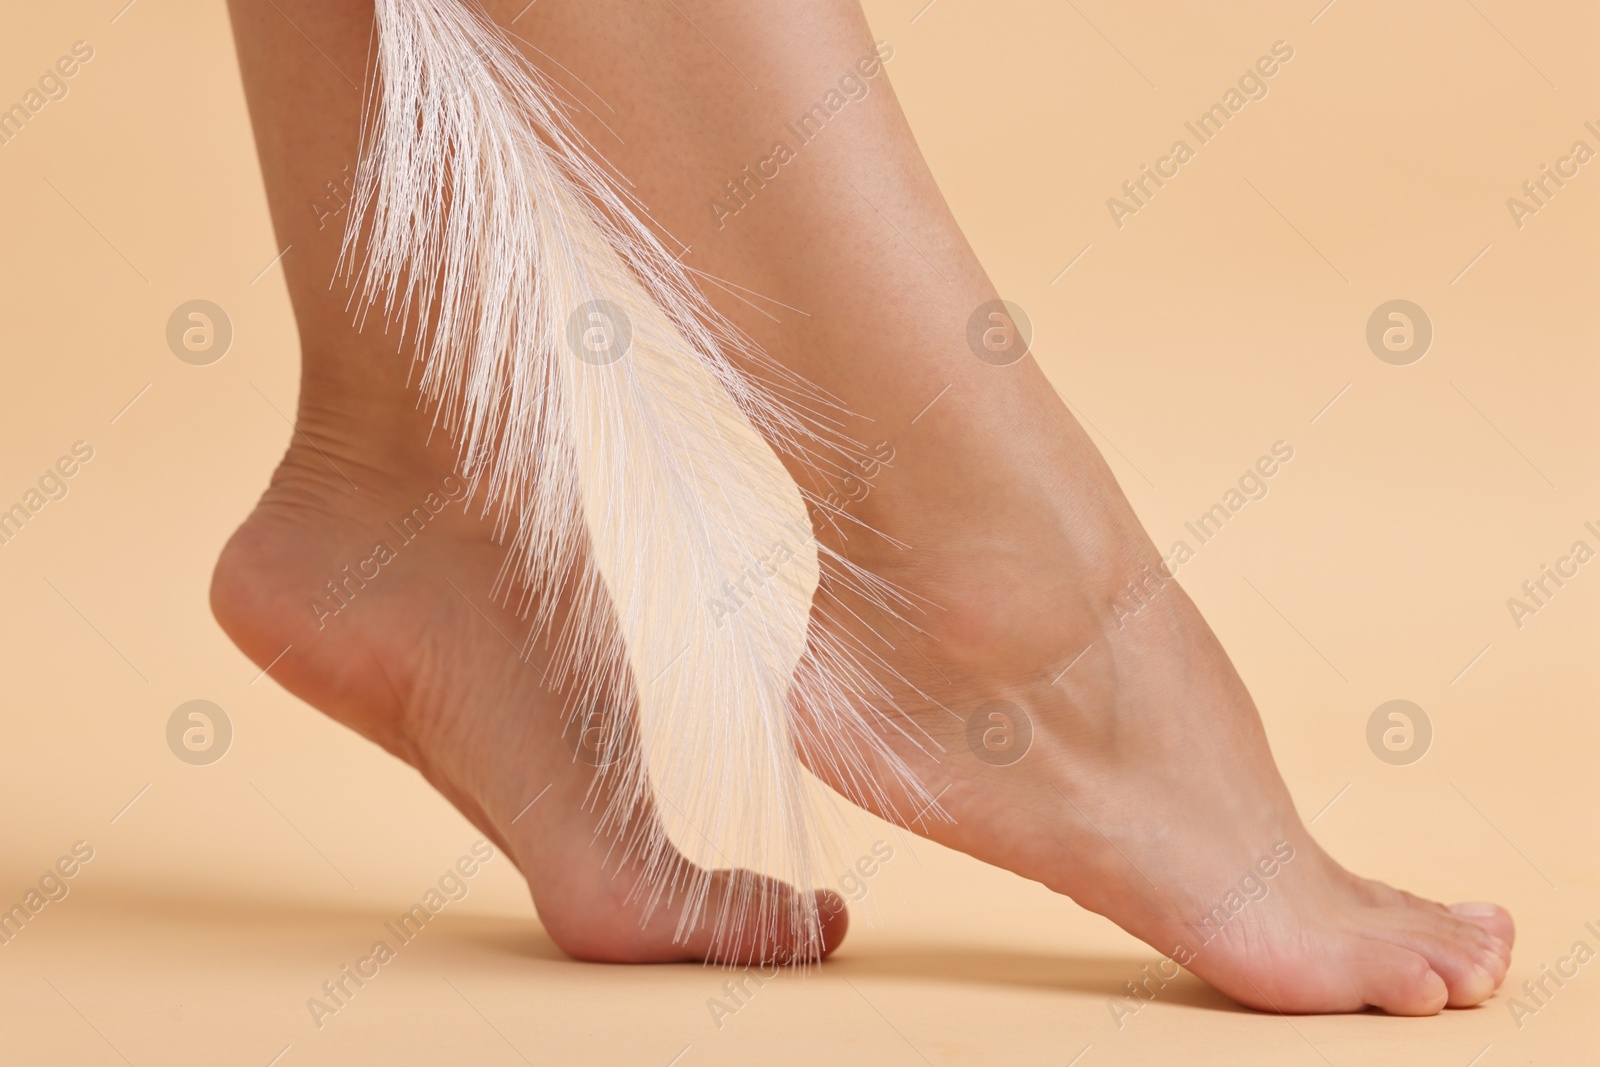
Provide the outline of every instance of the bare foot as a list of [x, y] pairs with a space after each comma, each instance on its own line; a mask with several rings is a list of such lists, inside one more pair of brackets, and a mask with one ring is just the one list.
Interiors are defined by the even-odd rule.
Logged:
[[1262, 1010], [1333, 1013], [1375, 1006], [1395, 1014], [1422, 1015], [1483, 1002], [1506, 975], [1514, 929], [1508, 913], [1490, 904], [1435, 904], [1346, 872], [1309, 837], [1275, 766], [1256, 708], [1219, 643], [1182, 589], [1160, 570], [1160, 559], [1096, 451], [1030, 361], [948, 400], [938, 426], [909, 439], [859, 511], [865, 522], [912, 547], [902, 550], [860, 533], [834, 546], [875, 572], [936, 603], [914, 634], [856, 601], [841, 611], [824, 590], [811, 621], [819, 630], [859, 615], [856, 637], [873, 643], [868, 626], [893, 639], [874, 642], [897, 673], [898, 713], [906, 713], [944, 749], [899, 746], [953, 820], [914, 827], [943, 843], [1041, 882], [1110, 919], [1240, 1002]]
[[[563, 696], [546, 686], [547, 654], [519, 655], [529, 624], [489, 596], [506, 555], [476, 511], [443, 497], [455, 457], [422, 411], [397, 333], [353, 329], [348, 290], [334, 279], [349, 200], [339, 180], [358, 158], [362, 100], [340, 72], [365, 70], [373, 29], [372, 3], [328, 4], [310, 0], [229, 0], [276, 236], [301, 338], [301, 395], [293, 443], [263, 499], [229, 543], [216, 568], [212, 598], [218, 620], [242, 649], [296, 695], [413, 765], [514, 861], [527, 878], [539, 915], [556, 944], [580, 959], [622, 961], [783, 959], [793, 946], [742, 912], [718, 916], [728, 900], [757, 910], [765, 896], [738, 892], [746, 875], [718, 874], [696, 925], [680, 932], [684, 901], [674, 898], [645, 921], [646, 901], [633, 893], [641, 871], [619, 863], [601, 821], [609, 797], [590, 793], [597, 777], [593, 745], [577, 756]], [[823, 954], [838, 943], [847, 925], [842, 899], [830, 894], [823, 906]], [[616, 13], [579, 9], [582, 40]], [[657, 824], [651, 811], [639, 811], [629, 832]], [[421, 532], [407, 531], [406, 521], [421, 506]], [[761, 881], [764, 892], [787, 895], [788, 887]], [[392, 559], [375, 559], [379, 541], [387, 542]], [[505, 26], [518, 13], [496, 2]], [[718, 944], [712, 929], [739, 930]]]
[[[395, 383], [387, 405], [374, 404], [373, 385], [351, 403], [303, 402], [300, 431], [261, 502], [226, 546], [213, 577], [212, 608], [230, 637], [259, 665], [273, 663], [272, 676], [304, 700], [413, 765], [518, 866], [526, 878], [543, 925], [559, 947], [578, 959], [618, 962], [701, 960], [737, 963], [792, 959], [783, 934], [757, 932], [753, 921], [726, 944], [712, 936], [718, 909], [742, 872], [718, 872], [699, 924], [680, 932], [683, 900], [673, 897], [646, 918], [645, 899], [631, 894], [640, 872], [620, 863], [599, 823], [606, 796], [588, 796], [605, 750], [568, 721], [562, 696], [545, 685], [545, 651], [518, 655], [528, 624], [490, 599], [488, 592], [505, 556], [488, 527], [459, 502], [465, 490], [444, 459], [419, 447], [427, 428], [402, 383]], [[822, 894], [824, 954], [838, 944], [849, 923], [840, 897]], [[394, 425], [374, 429], [366, 412], [379, 412]], [[764, 892], [789, 894], [789, 887], [766, 882]]]

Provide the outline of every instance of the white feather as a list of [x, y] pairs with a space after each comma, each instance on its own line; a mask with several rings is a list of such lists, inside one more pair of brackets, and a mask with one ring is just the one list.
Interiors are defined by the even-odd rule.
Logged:
[[[852, 799], [893, 811], [895, 796], [930, 810], [934, 803], [884, 738], [885, 666], [869, 649], [814, 633], [807, 644], [808, 599], [820, 575], [895, 616], [909, 605], [898, 592], [815, 545], [803, 497], [772, 447], [825, 469], [851, 466], [857, 447], [829, 429], [834, 402], [767, 356], [711, 307], [628, 194], [573, 127], [558, 88], [519, 55], [508, 36], [465, 0], [378, 0], [375, 77], [363, 125], [363, 153], [343, 258], [363, 314], [375, 307], [415, 350], [423, 393], [461, 450], [464, 468], [510, 548], [498, 593], [516, 597], [538, 639], [552, 642], [551, 683], [563, 689], [570, 714], [580, 718], [598, 701], [637, 705], [605, 748], [605, 824], [626, 857], [641, 864], [648, 905], [686, 899], [678, 932], [710, 920], [719, 940], [791, 934], [804, 957], [815, 953], [820, 922], [810, 892], [781, 909], [734, 895], [716, 915], [706, 915], [707, 877], [685, 872], [670, 838], [698, 847], [718, 866], [746, 866], [807, 889], [821, 884], [815, 857], [832, 832], [796, 755], [799, 744]], [[662, 822], [637, 818], [652, 799]]]

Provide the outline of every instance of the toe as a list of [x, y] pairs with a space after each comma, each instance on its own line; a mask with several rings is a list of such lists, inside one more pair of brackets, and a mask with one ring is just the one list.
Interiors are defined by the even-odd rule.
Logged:
[[[700, 871], [685, 865], [673, 880], [676, 890], [662, 895], [651, 907], [649, 891], [625, 892], [615, 880], [605, 879], [585, 890], [567, 886], [559, 893], [534, 893], [540, 919], [551, 938], [570, 957], [590, 962], [629, 963], [706, 962], [730, 966], [806, 964], [829, 955], [843, 939], [850, 923], [843, 898], [826, 890], [804, 896], [785, 883], [745, 870]], [[703, 894], [693, 890], [697, 882], [703, 886]], [[693, 922], [685, 921], [691, 907]]]
[[1509, 939], [1514, 937], [1514, 930], [1508, 913], [1493, 904], [1471, 904], [1446, 906], [1429, 904], [1429, 918], [1436, 933], [1474, 951], [1478, 966], [1491, 976], [1494, 990], [1500, 987], [1509, 969], [1511, 947]]
[[1354, 982], [1365, 1002], [1390, 1014], [1404, 1016], [1423, 1016], [1436, 1014], [1446, 1006], [1450, 995], [1446, 982], [1433, 968], [1424, 956], [1393, 944], [1370, 940], [1365, 942], [1352, 963]]
[[1464, 902], [1450, 905], [1447, 910], [1458, 918], [1479, 926], [1501, 943], [1505, 950], [1505, 959], [1509, 963], [1509, 952], [1515, 941], [1515, 926], [1511, 915], [1503, 908], [1495, 904], [1486, 902]]
[[1372, 882], [1381, 892], [1373, 904], [1366, 936], [1386, 940], [1423, 955], [1449, 988], [1450, 1007], [1464, 1007], [1483, 1002], [1499, 987], [1508, 972], [1514, 928], [1508, 913], [1494, 904], [1470, 903], [1448, 906]]
[[722, 965], [789, 964], [814, 962], [829, 955], [843, 939], [850, 923], [844, 899], [826, 889], [804, 897], [786, 883], [744, 870], [720, 870], [712, 873], [701, 920], [682, 944], [682, 950], [691, 957]]
[[1448, 1006], [1453, 1008], [1468, 1007], [1482, 1002], [1492, 995], [1504, 975], [1504, 968], [1493, 948], [1491, 936], [1475, 925], [1458, 921], [1441, 911], [1437, 913], [1415, 913], [1380, 936], [1399, 947], [1421, 955], [1435, 974], [1443, 980], [1448, 991]]

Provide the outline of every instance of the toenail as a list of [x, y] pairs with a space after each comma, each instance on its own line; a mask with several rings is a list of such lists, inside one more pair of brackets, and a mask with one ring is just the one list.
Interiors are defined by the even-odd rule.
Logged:
[[1484, 902], [1466, 902], [1449, 905], [1448, 910], [1453, 914], [1464, 917], [1478, 917], [1485, 918], [1495, 916], [1500, 910], [1496, 904]]

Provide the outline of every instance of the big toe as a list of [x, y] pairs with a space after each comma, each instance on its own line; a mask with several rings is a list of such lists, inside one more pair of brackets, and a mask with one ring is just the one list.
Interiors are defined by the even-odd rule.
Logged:
[[1445, 1007], [1451, 995], [1444, 979], [1434, 971], [1426, 958], [1418, 953], [1392, 944], [1370, 940], [1364, 942], [1351, 963], [1354, 985], [1366, 1003], [1393, 1015], [1406, 1016], [1436, 1015]]
[[706, 962], [731, 966], [805, 964], [828, 956], [844, 938], [849, 922], [844, 900], [828, 890], [805, 895], [785, 883], [745, 870], [697, 871], [680, 873], [651, 907], [648, 890], [621, 898], [610, 884], [596, 892], [565, 895], [564, 906], [552, 907], [553, 901], [539, 901], [540, 917], [555, 943], [571, 957], [592, 962], [629, 963]]
[[1509, 963], [1509, 955], [1515, 941], [1515, 924], [1509, 912], [1498, 905], [1488, 902], [1464, 902], [1449, 905], [1447, 910], [1456, 917], [1479, 926], [1499, 941], [1505, 948], [1505, 961]]
[[1479, 925], [1462, 920], [1438, 906], [1410, 907], [1375, 935], [1424, 957], [1432, 971], [1443, 980], [1448, 990], [1448, 1007], [1459, 1008], [1473, 1006], [1489, 998], [1505, 976], [1504, 945]]
[[698, 959], [726, 965], [814, 963], [830, 954], [843, 940], [850, 922], [844, 898], [824, 889], [807, 896], [786, 883], [745, 870], [719, 870], [711, 873], [707, 898], [698, 921], [683, 942], [684, 949]]

